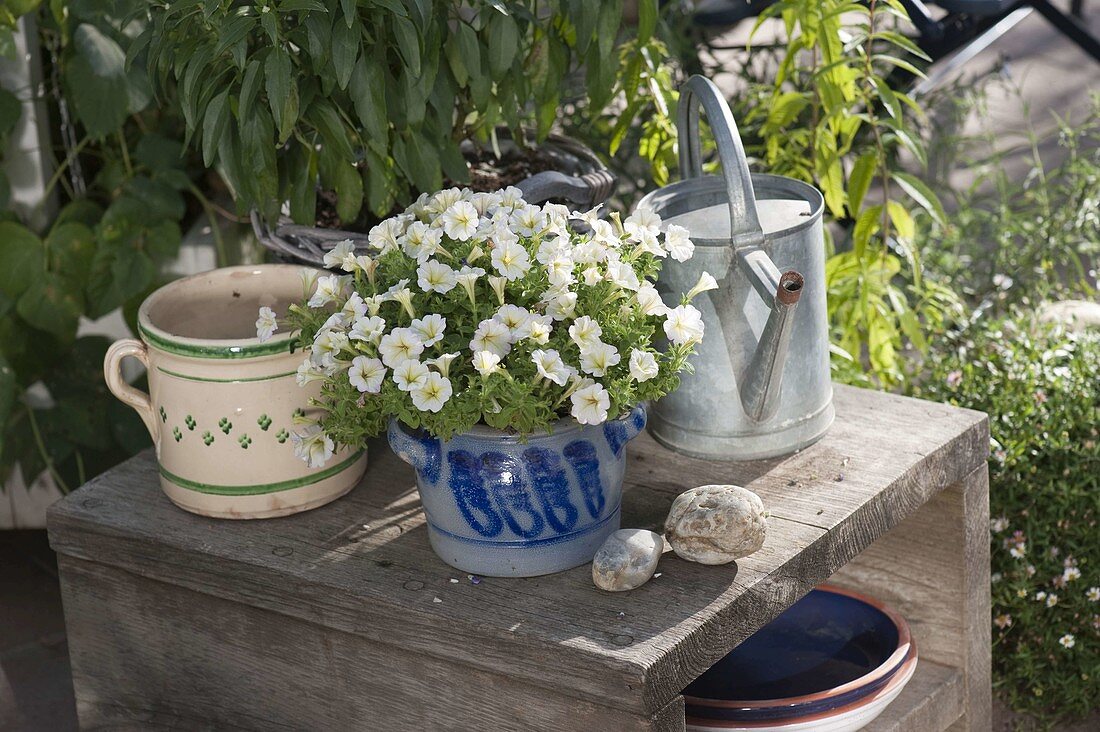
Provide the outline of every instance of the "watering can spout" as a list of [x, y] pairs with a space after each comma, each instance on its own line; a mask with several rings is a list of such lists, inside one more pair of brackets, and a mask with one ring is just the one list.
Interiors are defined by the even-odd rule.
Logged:
[[787, 271], [781, 275], [773, 295], [772, 308], [750, 362], [740, 380], [740, 397], [744, 411], [751, 420], [758, 422], [766, 421], [775, 415], [778, 409], [784, 369], [791, 337], [794, 313], [799, 300], [804, 282], [802, 275], [794, 271]]

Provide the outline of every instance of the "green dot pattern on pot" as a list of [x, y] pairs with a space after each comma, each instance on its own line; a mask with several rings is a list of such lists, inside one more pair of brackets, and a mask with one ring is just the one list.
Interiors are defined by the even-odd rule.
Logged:
[[243, 434], [238, 440], [239, 445], [243, 449], [247, 449], [252, 442], [252, 440], [247, 434]]
[[277, 441], [281, 444], [285, 443], [289, 436], [289, 432], [284, 428], [278, 431], [275, 436]]
[[271, 425], [272, 421], [270, 417], [263, 413], [257, 421], [257, 423], [263, 431], [267, 431]]
[[191, 415], [187, 415], [185, 419], [185, 424], [188, 430], [192, 432], [195, 428], [197, 423]]
[[227, 435], [231, 432], [233, 426], [231, 422], [226, 417], [222, 417], [219, 421], [218, 425], [222, 432]]
[[203, 431], [202, 437], [204, 445], [208, 446], [213, 443], [215, 439], [210, 431]]
[[167, 415], [166, 411], [162, 405], [159, 409], [159, 413], [163, 423], [166, 423], [167, 419]]
[[183, 436], [182, 431], [177, 427], [173, 427], [173, 435], [176, 442], [180, 442]]

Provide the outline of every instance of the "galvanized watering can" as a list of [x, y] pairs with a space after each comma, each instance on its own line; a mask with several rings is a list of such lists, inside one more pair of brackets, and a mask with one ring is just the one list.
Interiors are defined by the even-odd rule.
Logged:
[[[752, 460], [779, 456], [802, 449], [822, 437], [834, 419], [830, 374], [822, 223], [823, 197], [819, 191], [803, 182], [779, 176], [751, 174], [732, 113], [715, 85], [702, 76], [692, 76], [681, 89], [678, 118], [681, 181], [651, 192], [638, 204], [659, 213], [665, 223], [685, 226], [696, 247], [694, 258], [685, 263], [665, 261], [657, 286], [668, 305], [677, 305], [679, 294], [690, 289], [705, 270], [714, 276], [720, 286], [693, 301], [705, 318], [705, 336], [693, 363], [696, 373], [684, 376], [678, 389], [652, 406], [649, 430], [660, 443], [681, 453], [714, 460]], [[722, 170], [721, 176], [702, 176], [699, 136], [699, 106], [705, 111], [716, 143]]]

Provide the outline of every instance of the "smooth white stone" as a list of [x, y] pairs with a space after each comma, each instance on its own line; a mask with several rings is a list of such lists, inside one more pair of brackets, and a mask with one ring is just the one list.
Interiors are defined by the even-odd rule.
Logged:
[[742, 487], [731, 485], [707, 485], [691, 489], [676, 497], [665, 524], [666, 538], [677, 555], [686, 560], [713, 565], [724, 564], [746, 556], [760, 549], [764, 542], [767, 526], [763, 503], [758, 495]]
[[592, 569], [592, 576], [594, 584], [601, 589], [614, 592], [632, 590], [646, 583], [654, 573], [664, 548], [664, 541], [661, 535], [651, 531], [640, 529], [621, 529], [608, 536], [593, 558]]

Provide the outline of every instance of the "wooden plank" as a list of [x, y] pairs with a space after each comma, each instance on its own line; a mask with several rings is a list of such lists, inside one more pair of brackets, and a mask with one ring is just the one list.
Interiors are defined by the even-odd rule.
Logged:
[[376, 642], [398, 643], [412, 652], [527, 681], [566, 695], [617, 706], [635, 716], [658, 714], [676, 700], [681, 689], [716, 660], [942, 489], [984, 461], [988, 440], [984, 414], [868, 391], [837, 387], [838, 422], [822, 442], [786, 459], [744, 464], [704, 462], [675, 456], [644, 436], [630, 445], [623, 525], [658, 525], [675, 495], [687, 487], [714, 482], [736, 482], [759, 492], [772, 514], [768, 540], [759, 553], [726, 567], [705, 567], [666, 556], [659, 569], [663, 576], [630, 594], [603, 593], [592, 587], [587, 566], [549, 577], [515, 580], [486, 579], [474, 586], [431, 554], [410, 471], [380, 443], [372, 444], [372, 462], [363, 485], [338, 502], [300, 516], [256, 522], [227, 523], [182, 513], [159, 494], [152, 455], [140, 456], [74, 493], [50, 512], [51, 543], [63, 554], [118, 566], [145, 577], [262, 608]]
[[322, 628], [284, 615], [184, 590], [121, 570], [61, 556], [64, 600], [72, 635], [81, 639], [73, 647], [72, 666], [82, 729], [415, 730], [526, 730], [556, 732], [562, 729], [605, 729], [662, 732], [683, 728], [683, 705], [674, 703], [653, 718], [636, 717], [599, 703], [555, 695], [538, 686], [409, 652], [403, 647], [368, 641], [357, 635]]
[[883, 712], [879, 717], [864, 728], [864, 732], [927, 732], [945, 729], [963, 714], [965, 697], [965, 685], [962, 672], [957, 669], [922, 659], [918, 663], [917, 670], [903, 691]]

